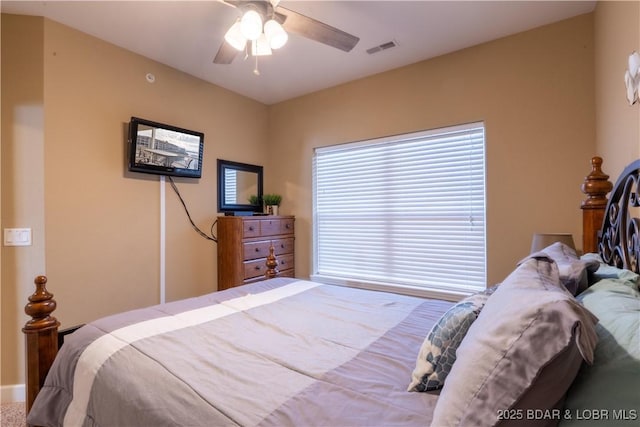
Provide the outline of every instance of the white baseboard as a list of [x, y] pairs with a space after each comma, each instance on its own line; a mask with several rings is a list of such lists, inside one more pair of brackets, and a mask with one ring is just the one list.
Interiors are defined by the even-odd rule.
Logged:
[[18, 402], [24, 402], [26, 394], [24, 384], [19, 384], [15, 385], [1, 386], [0, 389], [0, 397], [1, 403]]

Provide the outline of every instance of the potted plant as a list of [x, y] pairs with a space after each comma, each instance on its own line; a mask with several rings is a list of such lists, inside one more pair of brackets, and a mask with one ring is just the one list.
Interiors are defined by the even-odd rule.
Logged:
[[275, 194], [263, 194], [263, 201], [266, 209], [266, 213], [270, 215], [278, 215], [278, 209], [282, 199], [282, 196]]
[[248, 200], [250, 204], [256, 206], [260, 204], [260, 201], [257, 195], [253, 195], [249, 196]]

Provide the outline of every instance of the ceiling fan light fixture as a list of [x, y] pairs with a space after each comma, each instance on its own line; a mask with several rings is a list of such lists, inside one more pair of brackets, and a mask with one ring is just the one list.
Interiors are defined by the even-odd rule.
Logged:
[[241, 51], [245, 48], [247, 40], [244, 36], [241, 30], [241, 25], [239, 20], [233, 24], [227, 32], [224, 37], [225, 41], [231, 45], [234, 48], [239, 51]]
[[265, 35], [261, 34], [257, 40], [252, 41], [252, 56], [267, 56], [273, 54]]
[[278, 49], [285, 45], [288, 40], [288, 35], [280, 23], [273, 19], [271, 19], [264, 24], [264, 33], [268, 41], [269, 45], [272, 49]]
[[252, 41], [257, 40], [262, 32], [262, 18], [258, 12], [252, 9], [246, 12], [241, 19], [240, 23], [243, 36], [247, 39]]

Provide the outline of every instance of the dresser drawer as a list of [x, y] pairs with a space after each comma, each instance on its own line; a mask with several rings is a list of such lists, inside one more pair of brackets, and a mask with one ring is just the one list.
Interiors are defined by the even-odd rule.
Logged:
[[261, 236], [269, 236], [281, 234], [282, 225], [281, 224], [281, 220], [277, 219], [270, 220], [261, 220], [260, 223]]
[[260, 227], [260, 220], [247, 220], [243, 222], [243, 238], [255, 237], [259, 237], [261, 228]]
[[[259, 276], [263, 276], [266, 272], [266, 258], [260, 258], [258, 259], [249, 260], [244, 262], [244, 280]], [[294, 256], [291, 252], [291, 254], [282, 255], [277, 258], [278, 262], [277, 268], [282, 271], [292, 269], [294, 268]]]
[[[261, 241], [245, 243], [243, 245], [243, 260], [251, 260], [259, 258], [266, 258], [269, 253], [269, 248], [271, 244], [271, 241], [267, 240], [265, 241]], [[277, 254], [277, 247], [273, 249], [275, 249]]]
[[[294, 238], [285, 238], [283, 239], [276, 239], [272, 241], [274, 247], [274, 251], [275, 255], [289, 254], [294, 252]], [[268, 254], [268, 247], [267, 249], [267, 256]]]
[[269, 248], [273, 243], [275, 255], [279, 255], [293, 253], [294, 249], [294, 238], [283, 238], [285, 239], [280, 239], [260, 241], [244, 243], [243, 246], [243, 261], [251, 260], [259, 258], [266, 258], [269, 254]]
[[278, 267], [277, 265], [278, 270], [282, 271], [295, 268], [294, 267], [294, 255], [292, 254], [287, 254], [289, 255], [284, 255], [280, 256], [277, 258], [278, 262]]
[[263, 258], [244, 262], [244, 279], [250, 279], [256, 277], [264, 276], [266, 269], [266, 258]]
[[280, 271], [277, 275], [277, 277], [292, 277], [293, 279], [295, 271], [293, 269], [289, 269], [289, 270]]
[[286, 219], [282, 219], [280, 222], [280, 230], [281, 234], [293, 234], [294, 232], [294, 224], [295, 222], [293, 218], [290, 218]]
[[[291, 278], [295, 277], [295, 273], [294, 269], [287, 269], [289, 270], [279, 271], [276, 276], [277, 277], [291, 277]], [[264, 280], [264, 277], [262, 277], [258, 276], [258, 277], [249, 278], [244, 280], [243, 284], [246, 284], [258, 282]]]

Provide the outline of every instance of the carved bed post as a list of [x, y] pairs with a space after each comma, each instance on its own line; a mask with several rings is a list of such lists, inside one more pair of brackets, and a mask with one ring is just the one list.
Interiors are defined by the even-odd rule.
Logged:
[[26, 350], [26, 409], [28, 413], [43, 383], [57, 353], [58, 347], [58, 331], [59, 323], [56, 318], [49, 315], [56, 309], [56, 303], [53, 299], [53, 295], [46, 290], [47, 277], [43, 276], [37, 276], [34, 281], [37, 290], [28, 298], [30, 302], [25, 305], [25, 313], [31, 317], [22, 330], [25, 334]]
[[581, 204], [581, 208], [583, 212], [583, 253], [598, 252], [599, 233], [602, 225], [607, 203], [607, 194], [613, 189], [613, 184], [608, 180], [609, 176], [604, 173], [601, 168], [602, 162], [602, 158], [596, 156], [591, 159], [592, 169], [591, 173], [586, 177], [581, 187], [582, 192], [586, 194], [587, 198]]
[[277, 270], [278, 262], [274, 252], [275, 250], [273, 245], [270, 245], [269, 250], [269, 255], [267, 256], [266, 265], [267, 268], [265, 274], [265, 278], [270, 279], [276, 277], [278, 273], [278, 268]]

